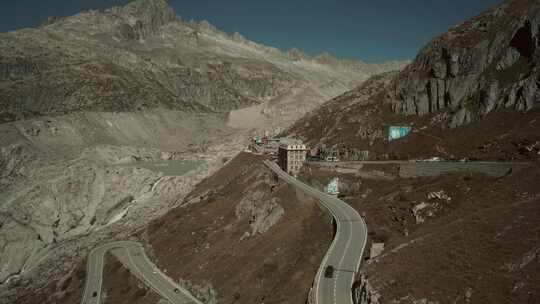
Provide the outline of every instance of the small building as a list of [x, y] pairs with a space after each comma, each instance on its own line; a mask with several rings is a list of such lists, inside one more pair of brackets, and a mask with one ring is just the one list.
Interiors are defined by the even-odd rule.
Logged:
[[370, 250], [370, 254], [369, 258], [372, 259], [373, 259], [378, 256], [381, 255], [384, 250], [385, 243], [372, 243]]
[[391, 141], [399, 139], [408, 136], [411, 131], [412, 128], [409, 126], [390, 126], [388, 130], [388, 141]]
[[299, 143], [284, 143], [279, 146], [278, 153], [278, 165], [287, 173], [295, 176], [301, 169], [305, 162], [308, 149], [307, 149], [306, 145]]
[[327, 186], [324, 187], [325, 192], [328, 194], [334, 195], [338, 195], [339, 193], [338, 186], [339, 182], [339, 178], [337, 177], [335, 177], [329, 182]]

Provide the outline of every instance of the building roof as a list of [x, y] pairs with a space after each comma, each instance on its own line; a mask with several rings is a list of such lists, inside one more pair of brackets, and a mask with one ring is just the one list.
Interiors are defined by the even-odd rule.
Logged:
[[279, 147], [288, 150], [307, 150], [306, 146], [301, 140], [292, 138], [281, 138]]
[[308, 150], [306, 146], [307, 145], [301, 144], [281, 144], [279, 147], [283, 149], [290, 150]]

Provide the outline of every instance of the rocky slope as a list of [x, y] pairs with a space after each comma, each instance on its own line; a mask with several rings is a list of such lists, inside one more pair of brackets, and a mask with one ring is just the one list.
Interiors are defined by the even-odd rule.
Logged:
[[[538, 19], [540, 15], [540, 6], [536, 1], [516, 0], [509, 1], [453, 28], [448, 32], [436, 38], [423, 48], [414, 61], [402, 71], [375, 76], [356, 89], [335, 98], [296, 122], [285, 134], [301, 137], [312, 145], [327, 151], [337, 151], [343, 158], [356, 159], [360, 151], [369, 150], [372, 158], [417, 158], [437, 156], [450, 159], [469, 158], [500, 159], [537, 159], [540, 139], [537, 130], [538, 106], [539, 52]], [[405, 139], [388, 143], [388, 127], [392, 125], [412, 126], [412, 135]]]
[[155, 108], [163, 108], [194, 112], [224, 112], [273, 100], [298, 88], [313, 91], [316, 97], [311, 102], [313, 106], [358, 84], [372, 74], [404, 66], [401, 62], [373, 65], [351, 60], [341, 61], [327, 54], [311, 59], [290, 57], [276, 49], [251, 42], [237, 33], [230, 35], [220, 31], [207, 22], [184, 22], [164, 0], [136, 0], [124, 6], [101, 11], [87, 11], [71, 17], [53, 18], [38, 28], [0, 34], [0, 93], [1, 117], [4, 122], [44, 114], [62, 114], [79, 111], [139, 111]]
[[393, 104], [394, 111], [408, 115], [414, 114], [421, 115], [449, 110], [451, 114], [448, 119], [452, 128], [481, 118], [495, 110], [503, 108], [510, 108], [520, 111], [527, 111], [538, 105], [539, 67], [540, 49], [539, 51], [540, 7], [537, 1], [523, 0], [511, 0], [453, 28], [424, 47], [412, 64], [393, 81], [392, 90], [387, 97]]
[[[166, 111], [157, 111], [131, 114], [95, 113], [81, 113], [0, 124], [3, 146], [0, 151], [0, 200], [0, 216], [1, 264], [0, 279], [3, 283], [8, 278], [30, 269], [53, 249], [79, 237], [108, 229], [120, 217], [125, 216], [125, 221], [134, 221], [133, 226], [145, 225], [145, 218], [138, 218], [142, 212], [150, 218], [164, 212], [164, 208], [189, 191], [191, 187], [221, 165], [223, 157], [230, 157], [236, 153], [239, 144], [233, 132], [224, 130], [219, 117], [212, 116], [214, 124], [209, 124], [207, 115], [188, 115], [180, 112]], [[171, 159], [204, 160], [205, 164], [184, 176], [171, 178], [136, 165], [138, 161], [170, 160]], [[218, 144], [218, 137], [229, 139], [227, 146]], [[145, 206], [158, 198], [159, 204]]]

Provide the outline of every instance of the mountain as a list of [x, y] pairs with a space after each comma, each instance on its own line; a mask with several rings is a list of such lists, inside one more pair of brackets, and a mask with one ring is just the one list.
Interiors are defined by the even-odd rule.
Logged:
[[71, 17], [51, 18], [37, 29], [28, 29], [1, 34], [0, 86], [0, 118], [5, 122], [46, 114], [59, 115], [81, 111], [131, 112], [157, 108], [162, 108], [193, 112], [226, 112], [252, 105], [260, 105], [299, 88], [309, 87], [317, 98], [311, 102], [313, 106], [354, 86], [376, 72], [403, 67], [404, 63], [385, 65], [355, 64], [333, 65], [340, 60], [323, 60], [327, 55], [311, 60], [294, 61], [277, 49], [251, 42], [237, 33], [230, 35], [222, 32], [207, 22], [184, 22], [164, 0], [135, 0], [122, 7], [117, 7], [101, 11], [87, 11]]
[[539, 67], [538, 33], [539, 27], [538, 19], [539, 7], [536, 1], [517, 0], [509, 1], [470, 20], [454, 27], [424, 47], [411, 65], [398, 76], [388, 97], [393, 104], [395, 112], [407, 115], [415, 114], [421, 115], [450, 110], [450, 124], [455, 127], [465, 123], [478, 120], [495, 110], [505, 108], [521, 111], [527, 111], [538, 105]]
[[[357, 88], [333, 99], [299, 120], [285, 133], [303, 138], [313, 146], [342, 153], [342, 157], [356, 157], [360, 151], [369, 150], [373, 158], [419, 158], [436, 156], [453, 159], [467, 158], [478, 159], [536, 159], [538, 133], [534, 122], [538, 113], [540, 77], [539, 24], [540, 6], [536, 1], [515, 0], [504, 3], [452, 28], [424, 46], [413, 62], [401, 71], [387, 73], [375, 76]], [[412, 134], [407, 138], [392, 143], [388, 143], [388, 128], [392, 125], [412, 126]]]

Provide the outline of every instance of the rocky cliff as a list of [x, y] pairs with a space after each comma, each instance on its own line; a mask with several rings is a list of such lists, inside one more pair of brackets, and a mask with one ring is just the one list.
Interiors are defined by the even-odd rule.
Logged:
[[392, 103], [395, 112], [407, 115], [422, 115], [446, 111], [450, 111], [449, 126], [454, 127], [480, 119], [494, 110], [508, 108], [520, 111], [527, 111], [538, 105], [540, 80], [539, 67], [540, 54], [539, 50], [540, 42], [540, 6], [537, 1], [523, 0], [511, 0], [476, 17], [454, 27], [444, 34], [436, 38], [422, 49], [412, 64], [396, 77], [387, 96], [387, 100]]

